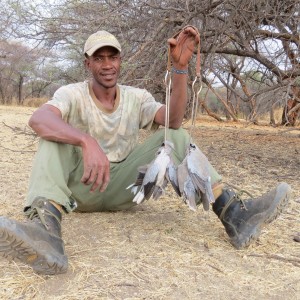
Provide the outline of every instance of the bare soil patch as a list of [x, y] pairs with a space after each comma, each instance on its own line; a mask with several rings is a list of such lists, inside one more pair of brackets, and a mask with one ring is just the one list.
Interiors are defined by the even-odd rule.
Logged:
[[[98, 213], [86, 214], [74, 213], [64, 216], [63, 225], [63, 235], [69, 260], [69, 271], [65, 274], [57, 276], [39, 276], [26, 266], [0, 258], [0, 299], [53, 299], [57, 300], [70, 299], [300, 299], [300, 244], [292, 239], [300, 230], [300, 189], [299, 185], [300, 165], [300, 129], [289, 131], [284, 128], [274, 128], [263, 126], [251, 126], [244, 123], [218, 123], [205, 118], [200, 118], [194, 134], [195, 141], [226, 181], [246, 189], [257, 196], [275, 186], [278, 182], [285, 181], [293, 187], [292, 199], [287, 210], [277, 220], [264, 230], [259, 240], [247, 249], [237, 251], [231, 246], [222, 226], [213, 212], [204, 212], [201, 207], [197, 212], [192, 212], [171, 190], [167, 192], [166, 196], [156, 202], [151, 200], [130, 211], [110, 213]], [[28, 119], [34, 108], [0, 106], [0, 198], [1, 203], [0, 214], [21, 220], [23, 219], [22, 209], [33, 157], [38, 143], [26, 126]]]

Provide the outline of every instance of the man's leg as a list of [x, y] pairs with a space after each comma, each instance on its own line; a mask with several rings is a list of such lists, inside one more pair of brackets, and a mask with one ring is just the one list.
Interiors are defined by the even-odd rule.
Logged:
[[31, 266], [37, 273], [46, 274], [55, 274], [67, 272], [68, 261], [64, 249], [64, 245], [61, 235], [62, 206], [67, 211], [71, 211], [74, 207], [74, 202], [70, 200], [71, 192], [67, 186], [69, 173], [76, 168], [79, 160], [79, 156], [76, 148], [69, 145], [60, 144], [41, 140], [35, 158], [31, 176], [25, 210], [28, 220], [24, 222], [20, 222], [3, 217], [0, 217], [0, 255], [10, 259], [19, 260]]
[[43, 197], [52, 200], [64, 208], [68, 212], [74, 210], [75, 206], [74, 200], [72, 200], [72, 192], [68, 186], [69, 177], [72, 172], [76, 172], [81, 162], [81, 152], [80, 148], [70, 145], [51, 142], [41, 139], [40, 141], [38, 150], [35, 157], [31, 173], [26, 201], [26, 208], [31, 206], [36, 197]]

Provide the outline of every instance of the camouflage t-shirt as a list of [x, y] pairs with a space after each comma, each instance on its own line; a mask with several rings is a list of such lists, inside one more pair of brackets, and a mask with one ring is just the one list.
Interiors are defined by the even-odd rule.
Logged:
[[117, 85], [117, 95], [113, 110], [109, 111], [104, 108], [96, 98], [87, 81], [78, 83], [67, 85], [60, 88], [54, 93], [53, 98], [46, 103], [52, 105], [60, 110], [64, 121], [95, 138], [111, 162], [118, 162], [124, 160], [138, 143], [138, 135], [139, 129], [152, 129], [157, 126], [153, 121], [156, 113], [163, 104], [155, 101], [152, 95], [145, 90], [122, 85]]

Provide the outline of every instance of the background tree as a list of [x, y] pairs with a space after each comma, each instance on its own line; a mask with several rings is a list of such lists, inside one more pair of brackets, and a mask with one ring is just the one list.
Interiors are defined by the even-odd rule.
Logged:
[[[299, 1], [268, 0], [264, 1], [256, 0], [243, 1], [239, 0], [215, 1], [207, 0], [202, 1], [194, 0], [179, 1], [137, 0], [132, 1], [114, 0], [54, 0], [49, 3], [12, 0], [1, 0], [6, 2], [7, 16], [0, 16], [0, 28], [4, 33], [0, 37], [17, 39], [30, 44], [32, 49], [42, 49], [45, 57], [55, 54], [57, 58], [56, 65], [61, 74], [51, 79], [63, 83], [78, 81], [86, 77], [82, 62], [83, 58], [82, 51], [84, 42], [89, 34], [101, 29], [110, 31], [119, 38], [123, 46], [123, 66], [121, 80], [124, 83], [146, 88], [152, 92], [159, 100], [164, 101], [164, 89], [163, 80], [166, 69], [166, 40], [185, 25], [190, 24], [196, 26], [201, 34], [202, 74], [204, 84], [209, 91], [205, 90], [201, 101], [205, 110], [215, 117], [220, 118], [211, 110], [216, 107], [228, 117], [237, 121], [240, 115], [245, 115], [251, 122], [257, 122], [260, 115], [269, 112], [271, 116], [270, 122], [275, 123], [273, 111], [278, 107], [282, 107], [284, 112], [281, 124], [296, 125], [299, 109], [299, 98], [295, 93], [293, 86], [299, 87], [299, 17], [300, 5]], [[192, 63], [190, 69], [191, 81], [195, 75]], [[223, 94], [223, 86], [227, 91]]]

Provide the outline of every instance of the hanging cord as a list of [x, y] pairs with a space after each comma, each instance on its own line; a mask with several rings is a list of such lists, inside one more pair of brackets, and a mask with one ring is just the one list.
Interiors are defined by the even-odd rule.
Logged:
[[201, 71], [201, 67], [200, 46], [200, 35], [198, 31], [199, 37], [199, 41], [197, 49], [196, 68], [196, 75], [192, 84], [193, 97], [192, 100], [192, 111], [191, 116], [192, 120], [191, 125], [189, 132], [190, 137], [190, 141], [192, 141], [192, 137], [196, 122], [198, 110], [199, 98], [203, 85], [202, 84]]
[[[170, 106], [171, 88], [171, 81], [172, 83], [171, 75], [171, 71], [169, 70], [166, 71], [165, 79], [166, 91], [165, 102], [166, 106], [165, 115], [165, 140], [166, 142], [168, 137], [167, 135], [169, 127], [169, 120]], [[169, 55], [170, 49], [168, 49], [168, 61], [170, 58], [170, 53]]]
[[[200, 76], [199, 78], [196, 76], [192, 84], [193, 97], [192, 102], [192, 111], [191, 115], [192, 119], [190, 130], [189, 129], [190, 138], [192, 141], [192, 136], [195, 126], [197, 117], [199, 100], [200, 93], [202, 89], [202, 82]], [[199, 83], [198, 85], [197, 87], [197, 83]]]
[[[192, 111], [191, 115], [192, 121], [191, 126], [189, 132], [190, 136], [190, 140], [192, 140], [192, 133], [194, 129], [197, 115], [199, 99], [199, 96], [202, 89], [201, 69], [200, 52], [200, 34], [197, 28], [191, 25], [187, 25], [173, 36], [175, 39], [183, 31], [188, 27], [192, 27], [196, 31], [199, 36], [199, 41], [197, 49], [196, 68], [196, 75], [194, 80], [192, 84], [193, 97], [192, 102]], [[170, 47], [169, 45], [168, 52], [167, 69], [165, 77], [166, 93], [166, 106], [165, 129], [165, 141], [167, 138], [167, 133], [169, 126], [169, 116], [170, 102], [171, 80], [171, 71], [172, 65], [170, 55]]]

